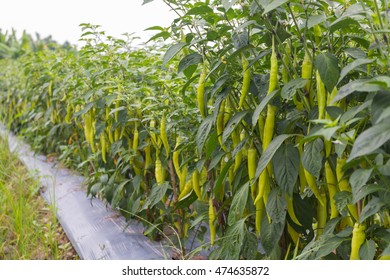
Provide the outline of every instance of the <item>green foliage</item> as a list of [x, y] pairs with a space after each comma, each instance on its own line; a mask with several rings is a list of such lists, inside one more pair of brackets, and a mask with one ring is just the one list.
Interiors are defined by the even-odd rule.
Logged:
[[[0, 96], [1, 110], [13, 129], [28, 138], [37, 150], [58, 155], [68, 165], [89, 175], [89, 191], [91, 195], [101, 196], [113, 205], [159, 226], [172, 225], [184, 241], [188, 239], [189, 231], [199, 233], [190, 223], [200, 224], [209, 218], [217, 238], [210, 258], [292, 258], [289, 248], [296, 248], [298, 259], [350, 258], [353, 223], [360, 222], [366, 226], [366, 239], [359, 256], [369, 259], [378, 258], [386, 252], [382, 234], [390, 227], [389, 211], [390, 165], [389, 148], [390, 94], [388, 24], [385, 5], [370, 1], [267, 1], [258, 0], [238, 1], [163, 1], [179, 15], [169, 27], [150, 27], [157, 32], [149, 42], [156, 42], [155, 46], [132, 47], [131, 38], [117, 39], [105, 35], [97, 26], [82, 23], [84, 47], [77, 51], [58, 47], [27, 53], [16, 60], [6, 59], [1, 60]], [[248, 161], [248, 150], [257, 152], [255, 174]], [[165, 148], [165, 130], [170, 150]], [[202, 118], [198, 106], [206, 109]], [[329, 220], [332, 208], [338, 212]], [[165, 40], [169, 46], [159, 47]], [[161, 125], [164, 115], [165, 129]]]

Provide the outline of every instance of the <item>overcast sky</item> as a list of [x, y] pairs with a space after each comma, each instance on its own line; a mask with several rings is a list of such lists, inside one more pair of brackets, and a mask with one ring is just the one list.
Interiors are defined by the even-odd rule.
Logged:
[[157, 0], [142, 6], [143, 0], [112, 0], [108, 1], [98, 0], [66, 0], [62, 1], [54, 0], [0, 0], [0, 28], [3, 32], [12, 28], [17, 29], [19, 36], [24, 29], [33, 36], [37, 31], [43, 38], [51, 34], [53, 39], [60, 43], [67, 41], [76, 45], [81, 34], [80, 23], [88, 23], [101, 25], [106, 34], [116, 37], [120, 37], [120, 34], [134, 32], [145, 41], [157, 32], [155, 31], [143, 31], [147, 28], [156, 25], [167, 27], [175, 17], [174, 13], [169, 10], [169, 7], [164, 4], [162, 0]]

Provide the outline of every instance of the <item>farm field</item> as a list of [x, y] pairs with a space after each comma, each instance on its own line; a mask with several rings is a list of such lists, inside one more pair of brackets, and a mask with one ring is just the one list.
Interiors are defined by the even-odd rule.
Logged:
[[[153, 240], [161, 240], [168, 233], [177, 237], [180, 257], [186, 258], [188, 252], [181, 245], [196, 240], [197, 250], [210, 252], [209, 259], [278, 259], [377, 260], [390, 258], [390, 81], [389, 4], [387, 0], [362, 1], [325, 1], [245, 0], [195, 1], [163, 0], [178, 16], [169, 27], [152, 26], [155, 34], [145, 45], [134, 45], [132, 36], [113, 38], [97, 25], [81, 22], [83, 46], [78, 48], [46, 38], [34, 39], [25, 32], [20, 38], [14, 33], [0, 33], [0, 113], [2, 121], [8, 128], [28, 141], [36, 152], [55, 156], [66, 167], [76, 170], [85, 176], [89, 196], [103, 199], [128, 219], [138, 219], [144, 226], [146, 236]], [[145, 5], [154, 0], [144, 0]]]

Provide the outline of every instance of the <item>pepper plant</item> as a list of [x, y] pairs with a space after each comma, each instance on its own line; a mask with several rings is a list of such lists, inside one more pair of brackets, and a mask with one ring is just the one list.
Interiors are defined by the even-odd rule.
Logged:
[[[3, 115], [13, 129], [28, 138], [36, 149], [58, 155], [66, 165], [82, 171], [88, 178], [88, 194], [103, 198], [127, 217], [138, 218], [148, 226], [145, 233], [154, 239], [176, 232], [180, 240], [176, 245], [184, 256], [189, 257], [203, 249], [209, 250], [209, 258], [224, 259], [388, 259], [390, 254], [389, 115], [390, 97], [389, 26], [389, 4], [386, 0], [360, 1], [211, 0], [207, 1], [163, 0], [178, 16], [169, 27], [150, 27], [157, 32], [145, 46], [133, 47], [131, 37], [116, 39], [108, 36], [96, 25], [82, 24], [84, 46], [79, 50], [60, 47], [31, 51], [19, 58], [1, 60], [0, 98]], [[154, 0], [144, 0], [145, 5]]]

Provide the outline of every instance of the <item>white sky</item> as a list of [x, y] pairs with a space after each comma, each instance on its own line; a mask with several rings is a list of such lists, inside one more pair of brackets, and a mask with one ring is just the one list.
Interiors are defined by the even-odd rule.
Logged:
[[143, 41], [146, 41], [157, 32], [155, 31], [143, 31], [147, 28], [156, 25], [166, 27], [170, 25], [175, 16], [168, 6], [164, 4], [162, 0], [157, 0], [142, 6], [143, 0], [112, 0], [108, 1], [100, 0], [67, 0], [63, 1], [53, 0], [0, 0], [0, 28], [3, 32], [12, 28], [16, 29], [19, 37], [24, 29], [33, 36], [37, 31], [43, 38], [51, 34], [53, 39], [60, 43], [68, 41], [72, 44], [78, 44], [78, 40], [81, 34], [80, 23], [88, 23], [101, 25], [106, 34], [117, 37], [124, 33], [131, 33], [135, 32], [137, 36], [141, 37]]

